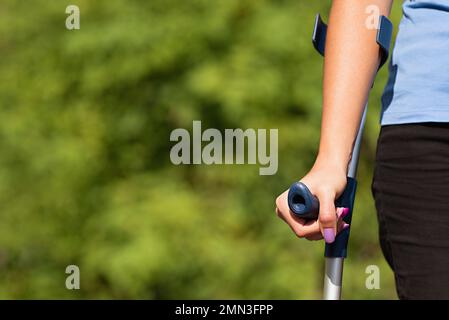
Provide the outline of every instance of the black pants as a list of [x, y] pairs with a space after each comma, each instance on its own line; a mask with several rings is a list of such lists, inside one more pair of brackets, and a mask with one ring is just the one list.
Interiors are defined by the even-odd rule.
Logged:
[[400, 299], [449, 299], [449, 124], [424, 123], [420, 124], [395, 125], [382, 127], [377, 146], [376, 165], [372, 187], [378, 214], [380, 243], [384, 254], [395, 275], [397, 292]]

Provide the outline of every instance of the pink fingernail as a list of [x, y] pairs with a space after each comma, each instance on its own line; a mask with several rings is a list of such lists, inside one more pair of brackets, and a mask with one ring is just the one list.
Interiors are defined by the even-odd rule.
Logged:
[[342, 229], [343, 230], [347, 229], [347, 227], [348, 229], [350, 225], [346, 223], [344, 223]]
[[343, 208], [339, 207], [338, 209], [337, 207], [336, 215], [337, 213], [337, 218], [340, 219], [343, 212]]
[[342, 218], [346, 217], [349, 213], [349, 208], [345, 207], [345, 209], [344, 207], [341, 214], [341, 218]]
[[334, 230], [333, 228], [324, 228], [323, 232], [324, 234], [324, 239], [326, 243], [333, 243], [335, 239], [335, 235]]

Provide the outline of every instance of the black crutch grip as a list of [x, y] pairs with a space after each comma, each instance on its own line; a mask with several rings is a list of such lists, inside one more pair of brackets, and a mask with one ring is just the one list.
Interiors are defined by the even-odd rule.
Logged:
[[294, 213], [296, 217], [309, 220], [313, 220], [318, 218], [319, 208], [319, 202], [317, 198], [313, 195], [304, 183], [300, 182], [296, 182], [291, 185], [289, 190], [288, 197], [288, 203], [290, 210]]

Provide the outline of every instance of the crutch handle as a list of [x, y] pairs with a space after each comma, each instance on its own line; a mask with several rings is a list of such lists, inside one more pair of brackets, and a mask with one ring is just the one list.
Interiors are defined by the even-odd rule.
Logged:
[[288, 197], [288, 204], [291, 211], [299, 218], [310, 220], [314, 220], [318, 218], [319, 208], [319, 200], [313, 195], [305, 184], [301, 182], [296, 182], [291, 185], [289, 190]]

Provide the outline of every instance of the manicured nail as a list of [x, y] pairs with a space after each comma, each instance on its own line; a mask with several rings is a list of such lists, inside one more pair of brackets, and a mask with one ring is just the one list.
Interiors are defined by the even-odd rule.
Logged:
[[346, 223], [344, 223], [342, 229], [343, 230], [347, 229], [347, 227], [348, 229], [350, 225]]
[[338, 207], [336, 211], [337, 219], [340, 219], [343, 212], [343, 208], [342, 207]]
[[324, 239], [326, 243], [333, 243], [335, 239], [335, 233], [333, 228], [324, 228]]
[[345, 209], [344, 207], [341, 214], [341, 218], [343, 218], [349, 214], [349, 208], [345, 207]]

